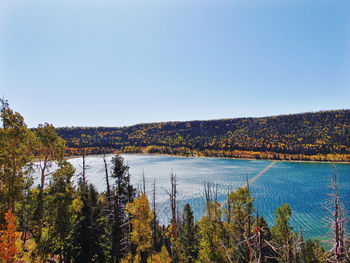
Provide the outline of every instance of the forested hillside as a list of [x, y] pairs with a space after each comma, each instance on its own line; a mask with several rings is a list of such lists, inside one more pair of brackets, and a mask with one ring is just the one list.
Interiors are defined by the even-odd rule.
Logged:
[[244, 118], [201, 121], [175, 122], [150, 123], [118, 128], [108, 127], [66, 127], [57, 129], [57, 134], [66, 140], [69, 154], [79, 154], [79, 148], [84, 147], [91, 153], [98, 153], [102, 151], [120, 150], [126, 152], [140, 152], [174, 154], [253, 158], [276, 159], [350, 161], [350, 110], [335, 110], [312, 113], [306, 113], [257, 118]]

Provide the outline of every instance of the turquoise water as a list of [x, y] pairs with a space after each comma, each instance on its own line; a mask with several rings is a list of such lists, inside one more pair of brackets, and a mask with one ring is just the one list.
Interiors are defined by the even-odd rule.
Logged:
[[[151, 198], [153, 181], [156, 180], [156, 195], [157, 211], [161, 223], [170, 223], [169, 198], [167, 192], [170, 188], [169, 177], [172, 170], [177, 176], [177, 183], [179, 211], [188, 201], [193, 209], [197, 220], [203, 215], [205, 203], [203, 182], [210, 182], [218, 185], [218, 201], [225, 202], [228, 190], [234, 190], [246, 184], [246, 175], [250, 180], [265, 168], [270, 165], [272, 161], [250, 160], [237, 160], [214, 158], [186, 158], [163, 156], [135, 155], [123, 155], [127, 164], [130, 166], [131, 180], [134, 186], [140, 187], [142, 183], [142, 176], [144, 172], [146, 179], [146, 191]], [[295, 230], [302, 229], [305, 238], [323, 238], [327, 233], [327, 228], [323, 222], [330, 215], [324, 207], [330, 199], [329, 193], [332, 193], [331, 185], [333, 176], [333, 168], [332, 164], [319, 163], [277, 162], [249, 186], [254, 200], [255, 207], [271, 226], [274, 221], [276, 208], [283, 203], [288, 203], [293, 210], [292, 221]], [[336, 164], [338, 179], [339, 194], [346, 210], [350, 209], [350, 164]], [[87, 177], [90, 182], [96, 185], [99, 191], [105, 191], [103, 160], [101, 156], [89, 156], [86, 163], [91, 167], [87, 171]], [[77, 173], [81, 172], [81, 158], [75, 158], [68, 160], [77, 168]], [[107, 156], [111, 159], [112, 155]]]

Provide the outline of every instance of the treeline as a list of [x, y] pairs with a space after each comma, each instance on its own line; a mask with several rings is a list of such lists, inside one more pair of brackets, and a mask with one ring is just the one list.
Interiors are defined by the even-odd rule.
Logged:
[[81, 147], [88, 147], [92, 153], [100, 153], [102, 148], [111, 152], [115, 150], [127, 152], [145, 152], [175, 154], [197, 156], [209, 156], [292, 160], [339, 161], [350, 161], [350, 110], [336, 110], [311, 113], [306, 113], [260, 118], [245, 118], [202, 121], [172, 122], [141, 124], [122, 128], [96, 127], [73, 127], [57, 128], [57, 133], [66, 140], [68, 149], [67, 153], [71, 155], [78, 154]]
[[[156, 200], [157, 189], [154, 182], [152, 193], [146, 193], [145, 183], [137, 190], [130, 182], [129, 168], [119, 154], [112, 159], [112, 168], [108, 170], [108, 164], [103, 155], [105, 170], [105, 191], [100, 192], [86, 179], [87, 169], [83, 153], [82, 171], [78, 174], [72, 165], [63, 158], [65, 143], [55, 132], [54, 127], [48, 124], [41, 125], [34, 131], [29, 130], [20, 114], [12, 111], [6, 102], [2, 100], [0, 139], [0, 262], [81, 262], [164, 263], [221, 262], [225, 263], [266, 262], [349, 262], [349, 243], [344, 226], [345, 222], [344, 211], [338, 199], [336, 177], [335, 178], [332, 212], [330, 219], [330, 224], [332, 250], [326, 251], [320, 246], [319, 241], [304, 240], [302, 233], [295, 233], [289, 222], [293, 211], [286, 203], [277, 208], [275, 224], [270, 228], [264, 219], [254, 210], [253, 199], [247, 187], [229, 193], [226, 204], [219, 204], [216, 199], [217, 188], [209, 184], [205, 184], [204, 191], [206, 206], [205, 214], [198, 222], [194, 222], [193, 211], [187, 203], [182, 214], [178, 212], [177, 202], [176, 175], [170, 176], [169, 207], [171, 222], [167, 225], [160, 225], [157, 219]], [[38, 185], [33, 185], [33, 171], [35, 167], [40, 170], [40, 181]], [[51, 174], [48, 169], [54, 163], [58, 163], [58, 168]], [[77, 177], [79, 183], [73, 184], [73, 177]], [[147, 196], [152, 196], [151, 206]]]

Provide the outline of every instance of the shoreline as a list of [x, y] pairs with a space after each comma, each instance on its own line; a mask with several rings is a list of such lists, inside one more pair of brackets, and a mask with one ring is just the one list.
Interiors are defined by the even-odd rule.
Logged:
[[[342, 161], [324, 161], [292, 160], [268, 159], [245, 158], [230, 157], [226, 157], [212, 156], [214, 157], [206, 156], [187, 156], [172, 154], [150, 153], [131, 153], [116, 152], [112, 153], [108, 153], [105, 155], [113, 155], [117, 154], [126, 155], [130, 155], [151, 156], [165, 156], [169, 157], [186, 158], [198, 158], [218, 159], [239, 160], [243, 160], [262, 161], [281, 162], [302, 163], [318, 163], [323, 164], [321, 163], [328, 164], [350, 164], [350, 162]], [[83, 156], [81, 155], [73, 155], [72, 156], [68, 156], [64, 157], [67, 159], [80, 158]], [[87, 154], [86, 157], [90, 156], [94, 156], [96, 157], [101, 156], [101, 157], [105, 154]]]

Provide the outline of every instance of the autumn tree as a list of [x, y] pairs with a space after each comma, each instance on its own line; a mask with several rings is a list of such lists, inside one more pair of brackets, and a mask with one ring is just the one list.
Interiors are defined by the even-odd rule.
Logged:
[[17, 252], [16, 241], [18, 237], [16, 231], [15, 218], [12, 212], [9, 210], [6, 214], [5, 212], [5, 217], [6, 225], [2, 225], [3, 230], [0, 230], [0, 262], [6, 262], [10, 263], [15, 262]]
[[152, 233], [151, 223], [153, 219], [154, 215], [150, 208], [149, 204], [148, 199], [145, 193], [142, 193], [139, 197], [135, 198], [132, 203], [128, 203], [125, 209], [126, 213], [130, 214], [131, 218], [132, 229], [131, 236], [131, 241], [137, 245], [136, 254], [134, 262], [146, 262], [147, 256], [148, 258], [148, 253], [151, 247]]
[[41, 191], [43, 191], [45, 184], [46, 173], [49, 167], [50, 168], [53, 161], [59, 161], [63, 158], [65, 150], [65, 142], [62, 138], [58, 136], [53, 126], [47, 123], [43, 124], [45, 125], [39, 124], [39, 125], [35, 132], [36, 137], [38, 142], [38, 145], [36, 151], [36, 158], [38, 159], [41, 176]]
[[222, 220], [222, 209], [220, 204], [217, 200], [216, 196], [216, 190], [212, 191], [210, 184], [205, 187], [206, 201], [206, 205], [205, 214], [198, 223], [199, 225], [200, 247], [198, 257], [199, 262], [230, 262], [231, 258], [230, 254], [230, 250], [227, 243], [224, 241], [226, 240], [225, 233], [226, 232], [224, 224]]
[[43, 208], [44, 202], [43, 198], [44, 193], [43, 193], [45, 185], [45, 179], [47, 175], [47, 171], [51, 166], [53, 161], [59, 161], [63, 158], [65, 150], [65, 141], [56, 134], [55, 129], [51, 124], [45, 123], [44, 125], [40, 124], [36, 130], [35, 133], [37, 143], [36, 154], [36, 158], [38, 159], [41, 176], [41, 180], [40, 191], [38, 197], [38, 202], [36, 214], [37, 214], [38, 226], [37, 238], [40, 246], [40, 242], [42, 231]]
[[4, 128], [0, 128], [0, 186], [1, 184], [0, 193], [0, 210], [3, 213], [8, 210], [15, 212], [16, 202], [23, 199], [24, 190], [29, 187], [32, 183], [30, 176], [31, 169], [30, 162], [33, 160], [34, 138], [33, 134], [27, 127], [22, 116], [8, 107], [3, 107], [1, 110], [1, 117]]
[[151, 257], [150, 256], [147, 260], [147, 263], [170, 263], [172, 262], [172, 258], [170, 257], [169, 253], [164, 245], [161, 249], [162, 250], [158, 253], [157, 253]]

